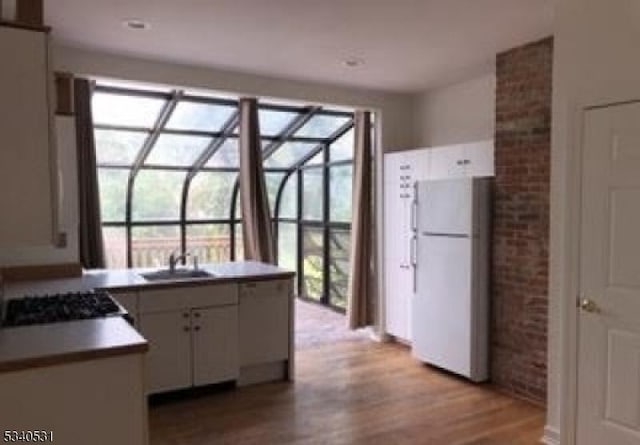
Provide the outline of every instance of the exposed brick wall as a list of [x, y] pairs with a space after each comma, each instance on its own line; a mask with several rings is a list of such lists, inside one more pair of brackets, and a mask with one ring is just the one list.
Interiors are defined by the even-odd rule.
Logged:
[[499, 54], [497, 58], [496, 119], [496, 171], [493, 234], [492, 287], [492, 378], [495, 384], [514, 394], [542, 402], [546, 400], [549, 224], [550, 138], [553, 38], [543, 40]]

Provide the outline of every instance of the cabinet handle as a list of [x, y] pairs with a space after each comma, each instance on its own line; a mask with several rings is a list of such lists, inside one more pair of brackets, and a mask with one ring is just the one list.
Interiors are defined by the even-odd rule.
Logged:
[[183, 318], [189, 318], [189, 313], [187, 312], [185, 313], [183, 313]]
[[200, 317], [200, 313], [199, 312], [195, 312], [194, 315], [195, 318], [199, 318]]
[[457, 159], [456, 164], [460, 166], [463, 165], [463, 161], [462, 160], [458, 160]]
[[194, 329], [195, 331], [199, 331], [200, 330], [200, 326], [195, 326]]
[[464, 162], [465, 165], [467, 165], [471, 164], [471, 161], [469, 159], [465, 159]]
[[188, 326], [184, 326], [183, 328], [184, 332], [188, 332], [190, 331], [190, 327]]

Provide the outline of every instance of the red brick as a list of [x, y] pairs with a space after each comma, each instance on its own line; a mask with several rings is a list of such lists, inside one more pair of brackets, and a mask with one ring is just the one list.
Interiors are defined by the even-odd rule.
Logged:
[[494, 204], [492, 274], [492, 378], [495, 384], [517, 395], [544, 402], [546, 398], [547, 347], [549, 199], [551, 105], [553, 38], [549, 38], [498, 55], [496, 65], [497, 80], [496, 99], [496, 178]]

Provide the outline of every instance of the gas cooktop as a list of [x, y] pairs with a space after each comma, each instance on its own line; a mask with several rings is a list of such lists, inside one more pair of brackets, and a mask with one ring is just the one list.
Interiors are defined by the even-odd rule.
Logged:
[[2, 326], [6, 327], [53, 323], [67, 321], [89, 319], [126, 314], [107, 292], [101, 291], [64, 293], [38, 296], [26, 296], [22, 298], [11, 299], [6, 302]]

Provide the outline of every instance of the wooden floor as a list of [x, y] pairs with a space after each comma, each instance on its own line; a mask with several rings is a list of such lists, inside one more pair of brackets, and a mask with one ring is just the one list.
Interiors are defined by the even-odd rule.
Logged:
[[544, 416], [542, 409], [495, 392], [488, 387], [471, 385], [459, 379], [415, 362], [405, 347], [393, 344], [381, 344], [346, 341], [299, 351], [296, 383], [267, 384], [163, 404], [150, 409], [150, 433], [152, 445], [182, 444], [186, 445], [231, 444], [371, 444], [503, 445], [536, 444], [541, 436]]

